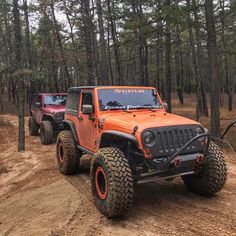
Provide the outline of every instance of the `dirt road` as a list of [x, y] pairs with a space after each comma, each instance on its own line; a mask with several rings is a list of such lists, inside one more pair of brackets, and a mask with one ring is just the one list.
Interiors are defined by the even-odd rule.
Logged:
[[6, 168], [6, 173], [0, 174], [0, 235], [125, 235], [206, 235], [236, 235], [236, 157], [226, 153], [226, 158], [228, 165], [228, 178], [226, 186], [216, 197], [206, 198], [193, 194], [187, 191], [180, 179], [176, 179], [172, 182], [158, 182], [137, 186], [133, 207], [124, 219], [116, 220], [108, 220], [98, 212], [93, 204], [88, 175], [89, 157], [83, 157], [81, 174], [75, 176], [65, 177], [58, 172], [55, 162], [55, 145], [42, 146], [38, 137], [26, 137], [26, 152], [17, 153], [16, 133], [17, 121], [16, 116], [0, 116], [11, 123], [11, 127], [0, 128], [0, 163]]

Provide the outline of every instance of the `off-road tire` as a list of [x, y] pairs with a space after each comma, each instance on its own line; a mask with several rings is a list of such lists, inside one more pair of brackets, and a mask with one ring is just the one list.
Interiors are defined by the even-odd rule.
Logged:
[[198, 194], [206, 196], [210, 196], [214, 195], [222, 189], [226, 181], [227, 177], [227, 169], [223, 154], [217, 145], [213, 142], [211, 142], [209, 146], [207, 154], [204, 161], [202, 169], [199, 173], [195, 175], [183, 176], [182, 178], [187, 188], [191, 191]]
[[50, 144], [53, 142], [53, 138], [54, 134], [52, 123], [49, 121], [43, 121], [40, 126], [40, 135], [41, 143], [45, 145]]
[[80, 158], [82, 154], [81, 151], [76, 148], [76, 143], [74, 139], [73, 135], [70, 130], [65, 130], [60, 132], [57, 138], [56, 148], [56, 152], [57, 164], [59, 169], [62, 174], [68, 175], [77, 173], [79, 170]]
[[[92, 193], [93, 194], [94, 202], [99, 211], [103, 214], [108, 218], [119, 217], [123, 216], [131, 206], [133, 199], [134, 191], [133, 184], [133, 180], [130, 167], [128, 161], [125, 157], [123, 152], [117, 148], [110, 147], [100, 149], [94, 156], [92, 160], [90, 173]], [[101, 196], [101, 191], [97, 189], [99, 185], [98, 178], [96, 174], [98, 170], [102, 170], [104, 177], [106, 180], [105, 188], [103, 196]], [[98, 195], [100, 191], [100, 196]]]
[[28, 123], [29, 135], [32, 136], [37, 136], [38, 134], [39, 126], [32, 116], [30, 117], [29, 118]]

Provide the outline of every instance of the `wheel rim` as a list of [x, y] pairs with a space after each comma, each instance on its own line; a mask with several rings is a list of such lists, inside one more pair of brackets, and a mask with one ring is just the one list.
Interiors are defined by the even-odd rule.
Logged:
[[61, 163], [64, 163], [64, 151], [62, 143], [60, 143], [58, 149], [59, 159]]
[[95, 176], [96, 188], [98, 196], [103, 200], [107, 197], [108, 188], [107, 183], [106, 175], [104, 169], [100, 166], [96, 169]]

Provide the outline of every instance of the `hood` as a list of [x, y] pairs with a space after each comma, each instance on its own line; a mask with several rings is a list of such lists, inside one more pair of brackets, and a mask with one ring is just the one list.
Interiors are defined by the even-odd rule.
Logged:
[[158, 111], [154, 112], [150, 111], [141, 111], [129, 113], [121, 112], [111, 112], [105, 114], [101, 116], [100, 122], [103, 123], [104, 128], [107, 129], [116, 129], [120, 131], [128, 132], [128, 133], [132, 132], [134, 127], [138, 125], [138, 129], [137, 132], [141, 133], [144, 129], [156, 127], [172, 126], [183, 125], [195, 125], [199, 124], [199, 123], [193, 120], [173, 114], [167, 113], [162, 110], [163, 111]]
[[65, 112], [65, 106], [57, 105], [46, 105], [48, 106], [44, 107], [44, 112], [50, 114], [58, 113], [61, 112]]

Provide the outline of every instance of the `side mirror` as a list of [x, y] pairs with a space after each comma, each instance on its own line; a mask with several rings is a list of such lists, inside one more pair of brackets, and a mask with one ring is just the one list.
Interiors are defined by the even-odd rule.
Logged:
[[40, 102], [36, 102], [36, 108], [41, 108], [41, 103]]
[[165, 110], [168, 111], [168, 105], [165, 101], [163, 104]]
[[82, 113], [88, 115], [90, 115], [94, 112], [93, 105], [82, 105]]

